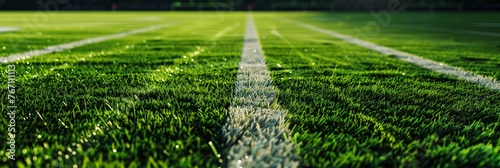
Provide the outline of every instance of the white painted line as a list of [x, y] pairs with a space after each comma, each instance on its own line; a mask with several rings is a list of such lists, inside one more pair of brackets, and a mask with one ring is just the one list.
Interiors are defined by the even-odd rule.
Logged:
[[64, 44], [52, 46], [50, 46], [44, 49], [39, 50], [35, 50], [23, 53], [15, 54], [0, 58], [0, 63], [6, 63], [17, 60], [30, 58], [31, 57], [38, 56], [50, 53], [57, 52], [58, 52], [85, 45], [104, 41], [123, 37], [130, 35], [135, 34], [141, 33], [158, 29], [170, 26], [177, 24], [178, 23], [168, 23], [166, 24], [152, 26], [138, 29], [122, 33], [111, 35], [109, 35], [82, 40]]
[[222, 132], [225, 137], [226, 157], [222, 159], [227, 161], [228, 167], [298, 167], [300, 158], [295, 153], [295, 148], [292, 142], [284, 137], [290, 135], [285, 120], [285, 111], [274, 108], [272, 106], [276, 98], [277, 92], [272, 85], [270, 74], [267, 69], [265, 60], [254, 25], [252, 15], [249, 13], [243, 49], [236, 82], [234, 99], [229, 110], [228, 118]]
[[412, 29], [422, 30], [439, 32], [452, 33], [463, 34], [474, 35], [485, 36], [496, 37], [500, 37], [500, 33], [486, 32], [479, 31], [463, 30], [458, 29], [440, 28], [436, 27], [420, 26], [407, 25], [397, 24], [391, 24], [394, 26], [403, 28]]
[[299, 22], [291, 21], [297, 25], [315, 31], [335, 37], [357, 45], [379, 52], [383, 54], [392, 55], [399, 59], [422, 67], [428, 69], [444, 74], [456, 77], [460, 79], [479, 84], [493, 90], [500, 90], [500, 82], [485, 76], [474, 74], [474, 73], [462, 70], [459, 68], [448, 65], [423, 58], [419, 56], [407, 53], [365, 41], [356, 38], [341, 34], [335, 32]]
[[0, 33], [8, 32], [15, 31], [20, 31], [21, 29], [17, 27], [0, 27]]
[[213, 40], [217, 40], [218, 39], [229, 32], [233, 30], [240, 25], [238, 24], [231, 26], [224, 29], [220, 31], [216, 34], [214, 35]]

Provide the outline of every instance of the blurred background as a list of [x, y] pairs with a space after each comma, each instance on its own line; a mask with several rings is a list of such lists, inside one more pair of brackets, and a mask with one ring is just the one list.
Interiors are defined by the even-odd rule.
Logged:
[[423, 11], [432, 11], [436, 10], [445, 11], [500, 11], [500, 0], [0, 0], [0, 10], [95, 10], [173, 10], [177, 11], [188, 10], [210, 11], [211, 10], [254, 10], [277, 11], [315, 11], [319, 10], [326, 11], [356, 11], [386, 9], [389, 1], [398, 2], [404, 5], [406, 10]]

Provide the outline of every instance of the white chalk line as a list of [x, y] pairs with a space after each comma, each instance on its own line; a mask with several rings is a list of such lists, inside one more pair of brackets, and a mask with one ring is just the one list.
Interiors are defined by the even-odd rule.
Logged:
[[0, 33], [9, 32], [16, 31], [20, 31], [21, 29], [17, 27], [0, 27]]
[[379, 52], [383, 54], [392, 55], [399, 59], [419, 66], [428, 69], [432, 70], [436, 72], [452, 76], [464, 80], [484, 86], [493, 90], [500, 90], [500, 82], [495, 80], [491, 78], [480, 75], [474, 74], [474, 73], [462, 70], [459, 68], [448, 65], [423, 58], [419, 56], [407, 53], [390, 48], [375, 44], [352, 37], [338, 33], [333, 31], [320, 28], [307, 24], [299, 22], [293, 21], [289, 21], [299, 26], [318, 32], [329, 35], [360, 46]]
[[231, 105], [226, 123], [223, 128], [222, 132], [225, 137], [226, 159], [228, 167], [299, 167], [300, 159], [295, 153], [295, 148], [292, 142], [287, 140], [285, 136], [289, 136], [289, 131], [285, 122], [285, 111], [275, 108], [274, 103], [277, 107], [275, 100], [278, 91], [272, 85], [270, 74], [267, 67], [254, 25], [252, 15], [249, 13], [247, 24], [243, 49], [235, 86], [235, 93], [233, 101]]
[[126, 32], [110, 35], [103, 36], [92, 38], [77, 41], [48, 47], [44, 49], [39, 50], [35, 50], [22, 53], [14, 54], [4, 57], [0, 57], [0, 63], [6, 63], [22, 59], [25, 59], [50, 53], [64, 51], [73, 48], [90, 44], [123, 37], [131, 35], [150, 31], [174, 25], [178, 23], [168, 23], [166, 24], [158, 25], [154, 26], [150, 26]]

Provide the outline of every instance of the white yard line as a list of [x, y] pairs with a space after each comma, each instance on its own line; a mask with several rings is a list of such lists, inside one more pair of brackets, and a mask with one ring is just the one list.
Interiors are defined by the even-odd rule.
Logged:
[[496, 37], [500, 37], [500, 33], [487, 32], [479, 31], [464, 30], [456, 29], [443, 28], [424, 26], [415, 26], [411, 25], [395, 24], [391, 24], [394, 26], [402, 28], [413, 29], [422, 30], [439, 32], [452, 33], [462, 34], [475, 35], [485, 36]]
[[50, 46], [44, 49], [31, 51], [17, 54], [15, 54], [0, 58], [0, 63], [6, 63], [17, 60], [22, 59], [33, 57], [55, 52], [58, 52], [85, 45], [104, 41], [123, 37], [130, 35], [141, 33], [158, 29], [174, 25], [177, 23], [168, 23], [166, 24], [146, 27], [122, 33], [92, 38], [82, 40], [53, 46]]
[[21, 29], [17, 27], [0, 27], [0, 33], [8, 32], [15, 31], [20, 31]]
[[471, 72], [466, 71], [459, 68], [448, 65], [423, 58], [419, 56], [407, 53], [372, 43], [365, 41], [352, 37], [334, 32], [334, 31], [327, 30], [303, 23], [294, 21], [290, 21], [297, 25], [314, 31], [329, 35], [346, 41], [381, 53], [383, 54], [392, 55], [399, 59], [422, 67], [428, 69], [444, 74], [456, 77], [464, 80], [482, 85], [493, 90], [500, 90], [500, 82], [490, 78], [480, 75], [475, 74]]
[[298, 167], [300, 158], [295, 154], [295, 148], [292, 142], [287, 140], [285, 136], [289, 136], [289, 132], [285, 120], [285, 111], [272, 107], [276, 98], [277, 92], [271, 83], [270, 73], [267, 69], [265, 60], [254, 25], [252, 15], [249, 13], [243, 49], [236, 82], [234, 99], [229, 110], [228, 118], [222, 132], [225, 137], [225, 144], [227, 157], [222, 159], [227, 161], [228, 167]]
[[214, 38], [213, 39], [215, 40], [221, 37], [229, 32], [233, 30], [240, 25], [237, 24], [226, 28], [221, 31], [219, 31], [215, 36], [214, 34]]

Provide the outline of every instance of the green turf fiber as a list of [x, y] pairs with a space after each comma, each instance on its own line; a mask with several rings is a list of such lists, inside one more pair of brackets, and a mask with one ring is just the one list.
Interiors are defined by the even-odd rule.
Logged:
[[498, 127], [500, 119], [500, 94], [454, 78], [438, 74], [355, 45], [283, 22], [263, 19], [269, 15], [256, 15], [256, 19], [261, 21], [256, 23], [259, 31], [263, 48], [273, 79], [273, 84], [279, 88], [280, 92], [278, 99], [281, 106], [289, 111], [287, 117], [294, 135], [293, 140], [300, 145], [298, 154], [303, 157], [302, 166], [311, 167], [361, 166], [386, 167], [438, 167], [477, 166], [495, 167], [500, 165], [498, 154], [500, 147]]
[[[220, 165], [218, 158], [209, 145], [210, 140], [218, 151], [222, 151], [220, 130], [225, 121], [226, 111], [230, 104], [236, 78], [237, 67], [239, 63], [246, 15], [228, 15], [185, 13], [176, 18], [184, 23], [175, 26], [76, 48], [67, 51], [45, 55], [13, 63], [16, 67], [18, 88], [16, 91], [19, 109], [16, 129], [19, 136], [16, 142], [18, 153], [16, 160], [18, 165], [50, 167], [55, 166], [70, 167], [74, 165], [93, 167], [103, 166], [112, 167], [144, 166], [203, 167], [216, 167]], [[175, 16], [168, 14], [154, 14], [166, 18]], [[8, 120], [2, 115], [2, 124], [7, 125]], [[131, 17], [127, 12], [118, 18]], [[7, 134], [1, 134], [0, 139], [6, 139]], [[7, 93], [6, 88], [1, 88], [1, 93]], [[2, 109], [6, 109], [6, 104], [2, 102]], [[1, 71], [6, 70], [7, 66], [2, 66]], [[0, 146], [7, 148], [5, 143]], [[1, 156], [6, 156], [2, 150]]]

